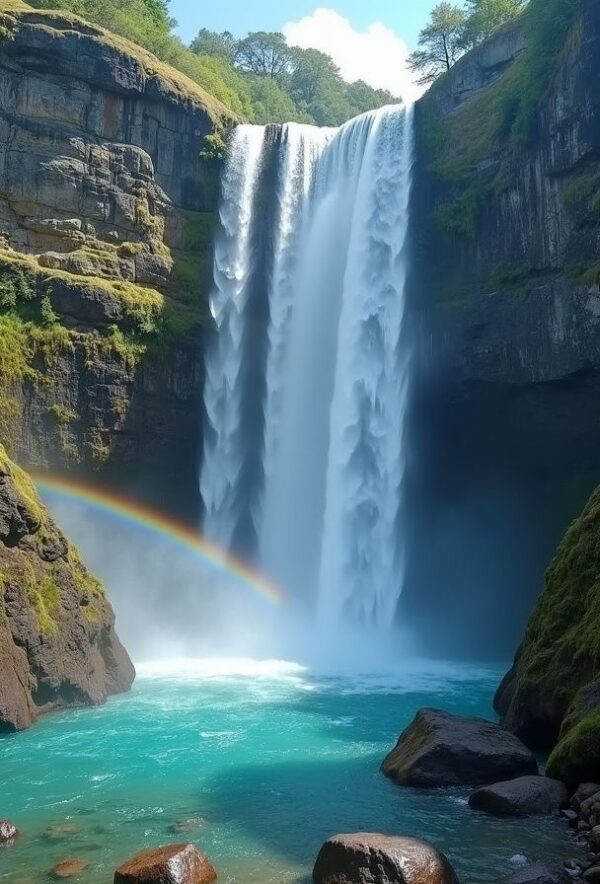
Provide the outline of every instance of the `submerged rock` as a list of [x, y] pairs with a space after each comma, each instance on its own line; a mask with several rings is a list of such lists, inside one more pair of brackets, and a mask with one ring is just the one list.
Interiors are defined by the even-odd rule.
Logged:
[[404, 785], [422, 787], [430, 787], [489, 784], [499, 780], [537, 773], [537, 763], [533, 755], [521, 741], [498, 725], [482, 719], [457, 716], [437, 709], [421, 709], [409, 727], [400, 735], [397, 745], [383, 761], [382, 770], [385, 775]]
[[217, 879], [217, 874], [207, 857], [193, 845], [181, 843], [143, 851], [119, 867], [115, 873], [114, 884], [209, 884]]
[[80, 833], [82, 828], [77, 823], [69, 822], [52, 824], [45, 829], [42, 836], [45, 840], [52, 841], [59, 841], [66, 840]]
[[89, 862], [75, 857], [71, 857], [63, 860], [55, 865], [52, 871], [53, 878], [64, 879], [77, 876], [78, 875], [89, 867]]
[[337, 835], [327, 840], [320, 851], [313, 872], [313, 884], [458, 884], [458, 879], [447, 858], [428, 843], [416, 839], [371, 833]]
[[470, 796], [469, 803], [472, 808], [496, 815], [520, 816], [557, 814], [562, 808], [567, 806], [569, 795], [566, 786], [560, 781], [541, 776], [526, 776], [494, 784], [479, 789]]
[[19, 831], [15, 825], [7, 820], [0, 820], [0, 845], [5, 844], [9, 844], [15, 840], [19, 835]]
[[507, 884], [570, 884], [571, 879], [567, 873], [562, 869], [549, 867], [542, 864], [533, 864], [525, 867], [517, 872], [508, 879]]

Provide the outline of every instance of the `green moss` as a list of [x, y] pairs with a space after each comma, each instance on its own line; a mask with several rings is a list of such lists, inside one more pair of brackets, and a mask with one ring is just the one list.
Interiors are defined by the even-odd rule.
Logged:
[[33, 579], [26, 587], [29, 600], [36, 617], [38, 630], [43, 635], [58, 635], [59, 629], [56, 617], [60, 606], [60, 590], [50, 575], [46, 575], [39, 580]]
[[572, 785], [576, 785], [583, 781], [590, 781], [595, 782], [600, 780], [600, 709], [594, 711], [585, 717], [562, 737], [550, 756], [547, 767], [547, 775]]
[[581, 516], [571, 524], [546, 574], [545, 590], [538, 601], [528, 625], [517, 669], [518, 690], [525, 696], [530, 692], [544, 696], [544, 701], [565, 712], [581, 687], [593, 680], [600, 671], [600, 488], [595, 491]]
[[210, 133], [204, 137], [203, 147], [199, 155], [200, 161], [210, 164], [217, 162], [221, 162], [224, 158], [227, 152], [227, 143], [219, 132]]
[[500, 287], [507, 289], [516, 289], [522, 287], [531, 276], [532, 272], [531, 268], [524, 266], [501, 263], [495, 267], [491, 277], [492, 283]]
[[48, 413], [54, 417], [59, 425], [64, 426], [68, 426], [72, 423], [78, 420], [78, 415], [71, 409], [61, 404], [54, 404], [48, 407]]
[[464, 190], [453, 200], [439, 206], [435, 213], [435, 220], [445, 232], [470, 239], [474, 239], [477, 233], [480, 210], [486, 197], [487, 189], [475, 183]]

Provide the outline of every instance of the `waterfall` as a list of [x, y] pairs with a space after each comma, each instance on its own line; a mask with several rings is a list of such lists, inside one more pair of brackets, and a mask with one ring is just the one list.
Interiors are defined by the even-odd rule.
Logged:
[[253, 210], [264, 137], [263, 127], [242, 125], [234, 134], [222, 182], [222, 201], [220, 213], [220, 231], [215, 243], [214, 268], [214, 285], [210, 305], [218, 333], [208, 348], [204, 397], [207, 421], [200, 489], [205, 506], [205, 534], [225, 548], [232, 544], [240, 504], [239, 483], [243, 465], [245, 441], [242, 434], [243, 346], [249, 283], [252, 267], [251, 231], [254, 220]]
[[[223, 235], [215, 254], [217, 340], [207, 355], [206, 409], [209, 422], [201, 485], [206, 508], [205, 532], [222, 543], [231, 544], [242, 493], [238, 481], [248, 446], [261, 446], [263, 483], [250, 502], [256, 531], [256, 555], [262, 568], [293, 597], [318, 610], [323, 621], [335, 624], [345, 619], [378, 627], [388, 627], [394, 619], [403, 579], [401, 505], [409, 351], [402, 335], [406, 271], [405, 252], [412, 153], [412, 114], [400, 107], [389, 107], [361, 116], [335, 131], [291, 124], [283, 128], [275, 144], [277, 198], [270, 218], [254, 217], [252, 201], [261, 176], [266, 130], [243, 126], [236, 133], [224, 179], [222, 217]], [[268, 255], [268, 312], [261, 439], [245, 436], [240, 407], [243, 329], [247, 322], [244, 282], [258, 258], [249, 247], [252, 224], [271, 225], [272, 252]]]

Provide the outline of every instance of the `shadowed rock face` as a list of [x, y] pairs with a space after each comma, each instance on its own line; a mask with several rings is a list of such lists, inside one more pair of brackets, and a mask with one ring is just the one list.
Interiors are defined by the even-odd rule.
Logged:
[[129, 690], [135, 675], [133, 667], [114, 630], [114, 615], [101, 585], [86, 569], [75, 550], [60, 532], [39, 499], [27, 476], [9, 460], [0, 445], [0, 731], [18, 731], [31, 725], [39, 714], [56, 708], [101, 704], [110, 695]]
[[402, 785], [422, 787], [437, 787], [494, 783], [497, 779], [537, 773], [537, 763], [531, 752], [515, 737], [497, 725], [482, 719], [457, 716], [436, 709], [423, 709], [418, 712], [414, 720], [401, 735], [396, 746], [381, 765], [383, 773]]
[[337, 835], [327, 841], [320, 850], [313, 872], [313, 884], [458, 884], [458, 880], [446, 857], [429, 844], [415, 839], [368, 833]]
[[484, 787], [470, 795], [469, 803], [472, 808], [499, 816], [557, 815], [561, 809], [567, 806], [569, 795], [567, 788], [562, 782], [541, 776], [526, 776]]
[[191, 844], [176, 844], [142, 852], [119, 867], [114, 876], [114, 884], [210, 884], [217, 879], [217, 874], [207, 857]]

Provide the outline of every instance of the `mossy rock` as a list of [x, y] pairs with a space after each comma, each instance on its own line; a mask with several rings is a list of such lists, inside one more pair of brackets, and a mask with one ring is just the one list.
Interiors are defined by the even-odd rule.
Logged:
[[550, 756], [547, 767], [548, 776], [556, 778], [574, 786], [582, 782], [600, 782], [600, 707], [585, 717], [562, 737]]
[[563, 718], [580, 690], [593, 681], [600, 672], [600, 487], [593, 494], [582, 514], [568, 529], [546, 574], [545, 589], [535, 607], [513, 667], [498, 691], [496, 705], [505, 725], [530, 743], [551, 746], [558, 737]]

